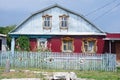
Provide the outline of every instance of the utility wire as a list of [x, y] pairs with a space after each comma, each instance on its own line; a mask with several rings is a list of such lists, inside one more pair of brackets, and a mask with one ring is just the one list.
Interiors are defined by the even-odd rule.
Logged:
[[100, 10], [108, 6], [118, 0], [114, 0], [104, 5], [103, 6], [96, 9], [86, 14], [85, 16], [88, 16], [98, 11], [99, 10]]
[[97, 17], [92, 21], [94, 21], [99, 18], [100, 18], [105, 15], [111, 11], [115, 8], [119, 6], [120, 6], [120, 3], [117, 4], [113, 7], [104, 13]]

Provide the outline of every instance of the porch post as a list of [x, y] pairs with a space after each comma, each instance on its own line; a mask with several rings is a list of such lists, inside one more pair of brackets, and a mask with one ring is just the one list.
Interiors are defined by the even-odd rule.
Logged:
[[16, 38], [12, 37], [11, 46], [11, 50], [12, 54], [14, 54], [15, 44], [15, 39]]
[[109, 41], [109, 53], [111, 53], [111, 41]]

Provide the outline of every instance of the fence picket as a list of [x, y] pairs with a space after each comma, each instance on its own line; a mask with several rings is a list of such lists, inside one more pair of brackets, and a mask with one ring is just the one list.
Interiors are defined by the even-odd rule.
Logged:
[[66, 53], [68, 54], [63, 53], [59, 53], [45, 52], [16, 52], [13, 54], [10, 52], [0, 52], [0, 65], [1, 67], [5, 66], [7, 58], [8, 60], [9, 58], [11, 65], [11, 67], [20, 68], [33, 68], [50, 69], [68, 69], [72, 70], [70, 69], [79, 70], [89, 70], [93, 71], [91, 70], [112, 71], [116, 71], [116, 55], [114, 54], [88, 54], [70, 53], [72, 54]]

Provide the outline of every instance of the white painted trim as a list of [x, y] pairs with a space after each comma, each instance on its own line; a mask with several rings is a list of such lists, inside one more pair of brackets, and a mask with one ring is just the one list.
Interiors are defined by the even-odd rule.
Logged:
[[12, 37], [11, 46], [11, 50], [12, 54], [14, 54], [15, 44], [15, 39], [16, 38]]
[[15, 32], [17, 33], [11, 33], [11, 35], [107, 35], [104, 33], [95, 33], [83, 32], [78, 33], [74, 32], [69, 32], [63, 33], [59, 32], [51, 33], [53, 32], [47, 33], [23, 33], [25, 34], [21, 33]]

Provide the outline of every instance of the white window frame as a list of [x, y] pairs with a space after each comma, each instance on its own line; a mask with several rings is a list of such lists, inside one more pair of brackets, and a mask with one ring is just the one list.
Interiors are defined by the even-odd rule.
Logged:
[[[74, 50], [73, 38], [69, 37], [64, 37], [66, 38], [62, 38], [62, 52], [73, 52]], [[69, 42], [71, 42], [71, 43], [70, 47], [73, 49], [69, 49]], [[66, 46], [66, 50], [64, 50], [64, 46]], [[65, 44], [65, 42], [66, 42], [66, 43]]]
[[[47, 39], [43, 38], [39, 38], [37, 41], [38, 45], [38, 49], [47, 49]], [[44, 42], [44, 46], [42, 47], [40, 47], [40, 46], [42, 42]]]
[[65, 15], [59, 16], [60, 23], [59, 27], [60, 25], [60, 29], [68, 29], [68, 20], [69, 16], [68, 16], [64, 14]]
[[[87, 39], [83, 39], [82, 42], [82, 52], [85, 53], [96, 53], [97, 51], [97, 40], [93, 38], [85, 38]], [[90, 46], [90, 42], [91, 44], [93, 42], [92, 46]]]
[[52, 25], [52, 16], [48, 15], [42, 16], [43, 18], [43, 29], [51, 29]]

